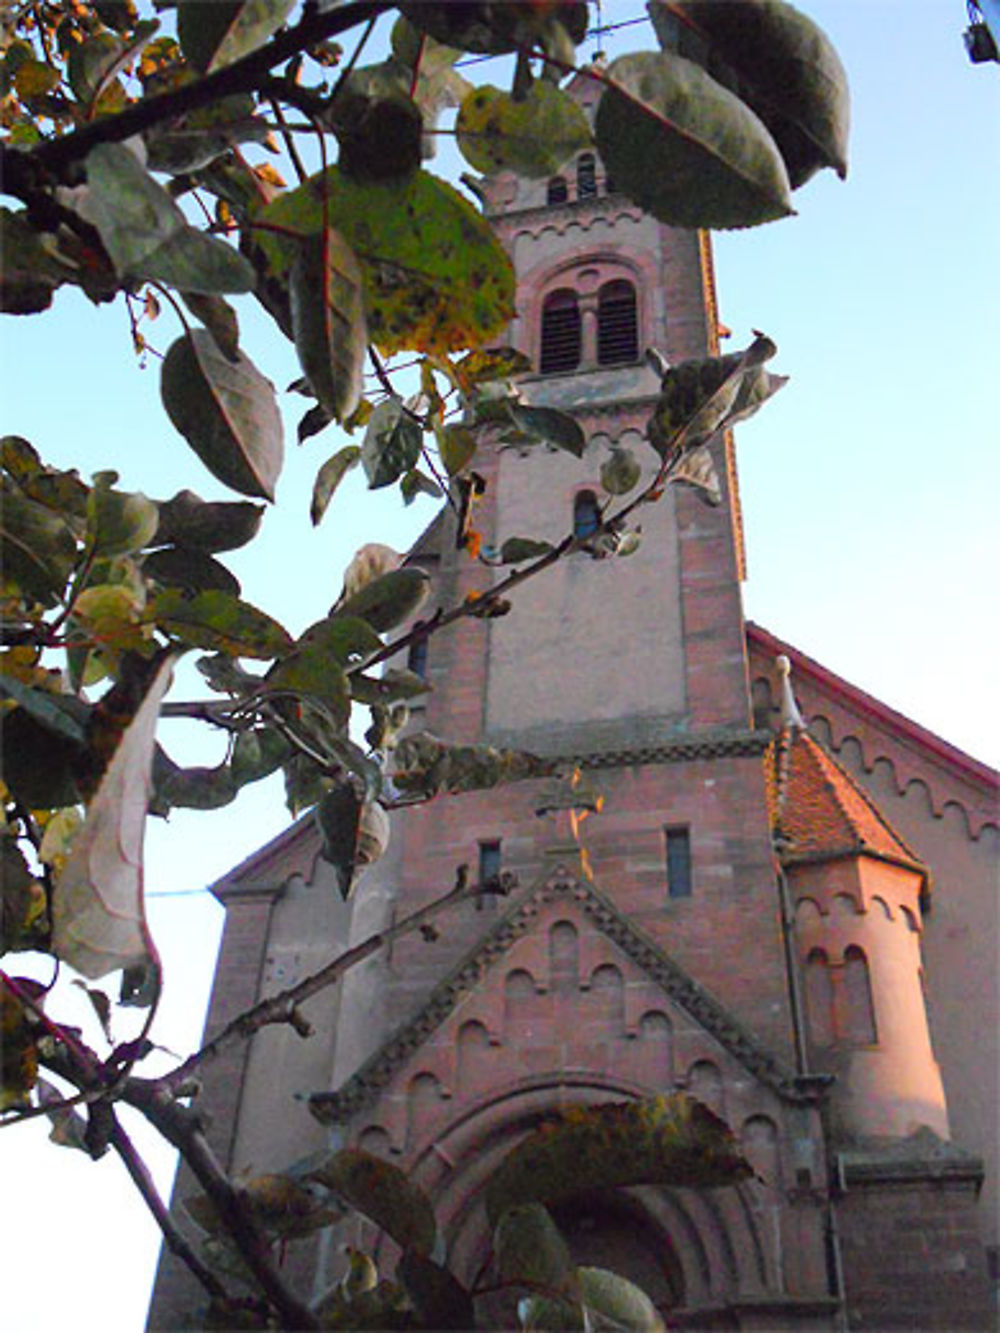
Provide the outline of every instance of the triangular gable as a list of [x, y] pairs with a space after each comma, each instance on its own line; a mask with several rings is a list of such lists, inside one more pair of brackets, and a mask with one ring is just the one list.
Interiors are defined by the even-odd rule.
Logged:
[[325, 1124], [343, 1124], [371, 1106], [418, 1049], [425, 1046], [465, 999], [481, 988], [488, 973], [499, 960], [510, 956], [516, 944], [532, 933], [541, 910], [549, 903], [562, 902], [620, 950], [653, 985], [751, 1075], [786, 1102], [813, 1102], [818, 1091], [802, 1082], [753, 1036], [722, 1004], [624, 916], [592, 882], [576, 877], [560, 866], [540, 878], [484, 935], [454, 970], [435, 987], [417, 1013], [390, 1036], [337, 1091], [315, 1093], [309, 1098], [311, 1111]]

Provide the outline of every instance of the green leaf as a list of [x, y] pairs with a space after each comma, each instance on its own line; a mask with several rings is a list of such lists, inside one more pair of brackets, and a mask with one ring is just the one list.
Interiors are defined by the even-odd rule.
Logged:
[[360, 616], [379, 634], [385, 633], [414, 616], [428, 596], [430, 589], [430, 576], [421, 568], [410, 566], [390, 572], [368, 583], [338, 606], [338, 614], [345, 616]]
[[[348, 178], [359, 183], [374, 183], [398, 180], [420, 167], [423, 130], [423, 120], [420, 109], [410, 97], [408, 87], [400, 80], [402, 86], [385, 88], [375, 86], [369, 91], [367, 70], [352, 72], [331, 107], [332, 121], [340, 146], [339, 167]], [[387, 70], [395, 62], [386, 62]]]
[[101, 780], [57, 882], [52, 904], [52, 953], [91, 980], [97, 979], [114, 970], [141, 963], [155, 954], [144, 916], [142, 851], [143, 833], [151, 787], [151, 770], [160, 705], [172, 679], [173, 661], [165, 658], [122, 737]]
[[553, 1202], [586, 1191], [645, 1184], [700, 1188], [734, 1184], [754, 1175], [727, 1126], [704, 1105], [683, 1093], [665, 1097], [566, 1109], [558, 1119], [529, 1134], [502, 1162], [486, 1187], [486, 1212], [495, 1225], [506, 1209], [527, 1202]]
[[160, 26], [158, 20], [147, 20], [135, 24], [128, 39], [114, 37], [109, 33], [99, 33], [71, 46], [67, 60], [67, 74], [70, 85], [77, 99], [87, 107], [92, 107], [117, 74], [123, 71], [155, 34]]
[[[363, 275], [370, 338], [387, 353], [408, 349], [434, 354], [481, 345], [502, 332], [513, 313], [514, 278], [510, 261], [486, 219], [450, 185], [421, 170], [401, 184], [359, 184], [334, 167], [262, 208], [256, 220], [306, 236], [320, 233], [323, 223], [323, 193], [327, 194], [330, 225], [337, 229], [359, 259]], [[297, 241], [261, 230], [258, 240], [272, 278], [285, 282], [297, 255]]]
[[143, 572], [161, 585], [184, 589], [194, 593], [213, 590], [224, 592], [238, 598], [241, 592], [240, 582], [222, 563], [207, 554], [184, 547], [164, 547], [147, 555], [143, 561]]
[[239, 732], [234, 743], [230, 764], [234, 782], [240, 787], [268, 776], [283, 764], [290, 754], [290, 743], [274, 728], [262, 727]]
[[570, 415], [553, 408], [529, 406], [510, 400], [506, 405], [510, 417], [518, 429], [528, 435], [570, 453], [581, 459], [586, 448], [586, 437], [578, 422]]
[[298, 646], [272, 668], [266, 677], [266, 688], [272, 692], [306, 696], [323, 704], [339, 726], [346, 726], [350, 713], [350, 690], [343, 667], [329, 658], [322, 643], [318, 641], [312, 645]]
[[189, 309], [206, 327], [215, 339], [220, 351], [230, 360], [237, 359], [239, 352], [239, 332], [238, 319], [234, 309], [222, 296], [181, 291], [180, 295]]
[[444, 493], [442, 489], [436, 481], [415, 467], [403, 475], [400, 482], [400, 491], [405, 504], [410, 505], [418, 495], [424, 494], [436, 499], [442, 498]]
[[424, 1328], [438, 1330], [454, 1330], [458, 1333], [475, 1327], [475, 1313], [472, 1296], [450, 1271], [414, 1250], [405, 1250], [397, 1268], [397, 1276], [402, 1282]]
[[[846, 73], [833, 45], [813, 20], [790, 5], [776, 2], [752, 4], [720, 4], [713, 0], [680, 0], [668, 8], [683, 17], [709, 42], [709, 61], [721, 59], [735, 77], [733, 90], [756, 112], [772, 134], [783, 157], [793, 189], [799, 187], [823, 166], [833, 168], [842, 179], [846, 176], [849, 123], [849, 94]], [[667, 6], [660, 0], [654, 0], [649, 10], [662, 45], [674, 46], [677, 31], [667, 19]], [[711, 70], [725, 82], [725, 71]]]
[[100, 144], [87, 155], [86, 166], [89, 189], [86, 201], [89, 220], [93, 220], [118, 275], [125, 281], [160, 280], [185, 291], [204, 294], [253, 291], [256, 279], [251, 264], [229, 245], [190, 226], [169, 193], [156, 183], [130, 150], [119, 144]]
[[157, 592], [150, 601], [145, 614], [145, 620], [189, 645], [259, 659], [268, 659], [284, 655], [292, 647], [292, 640], [286, 631], [269, 616], [249, 604], [222, 591], [207, 591], [191, 595], [173, 587]]
[[310, 1173], [310, 1178], [321, 1183], [383, 1230], [405, 1251], [426, 1256], [433, 1250], [437, 1235], [437, 1228], [431, 1203], [421, 1188], [397, 1166], [360, 1149], [343, 1149], [330, 1157]]
[[503, 1280], [544, 1287], [555, 1293], [569, 1286], [572, 1270], [569, 1247], [545, 1207], [538, 1203], [527, 1203], [507, 1208], [496, 1222], [493, 1239], [494, 1254]]
[[630, 449], [618, 446], [613, 446], [609, 457], [602, 465], [600, 473], [601, 484], [604, 490], [613, 495], [623, 495], [634, 489], [640, 478], [641, 466]]
[[349, 417], [360, 401], [363, 389], [363, 370], [368, 341], [363, 299], [361, 271], [353, 252], [336, 231], [330, 229], [326, 235], [312, 236], [303, 241], [290, 277], [290, 304], [293, 335], [301, 366], [322, 407], [336, 420]]
[[113, 490], [106, 478], [98, 477], [90, 492], [87, 503], [88, 530], [87, 539], [90, 550], [97, 559], [133, 553], [140, 550], [151, 542], [158, 527], [158, 505], [144, 495]]
[[507, 782], [551, 774], [554, 770], [554, 761], [543, 759], [524, 751], [494, 748], [485, 745], [457, 746], [448, 745], [425, 731], [405, 736], [396, 748], [393, 781], [401, 791], [426, 798], [445, 792], [455, 793], [489, 788]]
[[51, 732], [77, 744], [85, 744], [87, 735], [86, 721], [89, 711], [89, 706], [72, 696], [55, 694], [48, 691], [31, 687], [6, 674], [0, 674], [0, 694], [15, 700], [25, 712]]
[[198, 552], [211, 554], [240, 548], [252, 540], [258, 532], [264, 512], [264, 506], [248, 502], [206, 502], [190, 490], [184, 490], [159, 505], [159, 525], [155, 539], [157, 544], [173, 544]]
[[440, 458], [449, 476], [455, 476], [465, 468], [475, 455], [477, 448], [475, 434], [467, 427], [459, 425], [447, 425], [439, 428], [435, 427], [435, 432]]
[[173, 808], [208, 810], [223, 808], [232, 802], [238, 793], [239, 786], [229, 765], [225, 763], [213, 768], [198, 766], [182, 767], [176, 763], [157, 745], [153, 765], [153, 787], [149, 812], [165, 818]]
[[536, 81], [524, 98], [519, 100], [495, 87], [483, 86], [473, 89], [463, 101], [456, 123], [457, 143], [464, 157], [477, 170], [489, 176], [506, 169], [528, 178], [545, 178], [554, 174], [570, 157], [593, 144], [592, 135], [583, 109], [567, 92], [547, 81]]
[[663, 223], [680, 227], [729, 228], [752, 226], [791, 214], [789, 179], [778, 149], [763, 123], [746, 105], [692, 62], [662, 53], [640, 52], [617, 59], [605, 73], [606, 88], [596, 112], [595, 131], [600, 154], [618, 189]]
[[169, 418], [205, 465], [221, 482], [244, 494], [272, 500], [283, 459], [283, 429], [273, 386], [241, 352], [235, 362], [223, 356], [210, 332], [198, 329], [174, 341], [164, 360], [161, 373], [161, 395]]
[[617, 1329], [629, 1330], [633, 1333], [663, 1333], [665, 1326], [653, 1301], [636, 1285], [618, 1274], [601, 1268], [581, 1267], [576, 1272], [579, 1294], [586, 1311], [598, 1317], [598, 1321], [590, 1321], [590, 1327], [608, 1325]]
[[5, 484], [0, 505], [0, 565], [5, 586], [47, 606], [52, 606], [60, 598], [77, 558], [77, 543], [69, 526], [57, 513], [16, 493]]
[[294, 6], [295, 0], [215, 0], [208, 4], [201, 0], [182, 0], [178, 5], [177, 33], [185, 57], [201, 72], [210, 73], [241, 58], [262, 46], [282, 25]]
[[344, 609], [318, 622], [306, 630], [295, 643], [293, 652], [307, 652], [321, 655], [343, 667], [357, 667], [362, 665], [383, 646], [380, 638], [366, 619], [349, 613]]
[[390, 485], [416, 464], [420, 456], [422, 433], [420, 426], [398, 397], [388, 397], [375, 408], [369, 421], [361, 448], [361, 461], [372, 489]]
[[317, 474], [313, 489], [310, 510], [310, 518], [313, 525], [318, 525], [325, 513], [339, 484], [348, 471], [359, 463], [361, 456], [361, 449], [353, 444], [343, 447], [324, 463]]
[[15, 212], [3, 206], [0, 210], [0, 253], [4, 257], [0, 275], [0, 312], [14, 314], [31, 314], [43, 311], [51, 305], [54, 291], [63, 283], [72, 279], [72, 273], [51, 254], [30, 222], [26, 209]]
[[408, 669], [390, 667], [379, 677], [370, 677], [360, 673], [352, 673], [349, 678], [353, 697], [355, 701], [367, 704], [385, 704], [413, 698], [429, 692], [432, 688], [425, 678]]
[[[588, 17], [587, 4], [570, 1], [557, 4], [512, 4], [507, 0], [471, 0], [457, 5], [446, 0], [410, 0], [399, 7], [414, 26], [441, 42], [467, 51], [497, 54], [539, 44], [546, 48], [550, 27], [558, 28], [570, 43], [581, 43], [586, 33]], [[563, 55], [572, 57], [572, 49]]]
[[514, 564], [540, 557], [550, 552], [554, 549], [551, 543], [526, 538], [514, 537], [506, 540], [501, 547], [500, 556], [500, 562], [504, 564]]

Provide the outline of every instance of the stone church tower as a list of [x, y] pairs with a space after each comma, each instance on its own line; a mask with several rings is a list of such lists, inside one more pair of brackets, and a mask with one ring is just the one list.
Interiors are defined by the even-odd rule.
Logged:
[[[936, 894], [927, 865], [833, 752], [850, 733], [859, 693], [742, 621], [740, 512], [730, 440], [717, 442], [724, 499], [714, 509], [680, 486], [642, 512], [643, 544], [628, 560], [574, 553], [519, 590], [512, 615], [462, 621], [413, 662], [434, 687], [415, 710], [414, 725], [455, 741], [512, 745], [561, 759], [602, 802], [571, 838], [550, 781], [529, 781], [398, 812], [387, 855], [365, 874], [354, 903], [339, 902], [308, 816], [214, 887], [228, 914], [208, 1030], [447, 890], [462, 862], [484, 879], [506, 870], [519, 882], [509, 901], [486, 896], [439, 920], [440, 939], [404, 938], [306, 1006], [313, 1037], [267, 1028], [213, 1069], [205, 1093], [219, 1151], [234, 1169], [275, 1170], [332, 1142], [359, 1145], [401, 1164], [434, 1198], [453, 1270], [470, 1282], [490, 1252], [481, 1185], [505, 1153], [552, 1108], [686, 1089], [727, 1119], [761, 1178], [722, 1190], [638, 1189], [580, 1198], [559, 1214], [578, 1261], [613, 1267], [641, 1284], [679, 1328], [987, 1328], [987, 1277], [976, 1200], [983, 1178], [982, 1072], [961, 1058], [949, 1070], [970, 1136], [953, 1144], [946, 1090], [927, 1013], [923, 934]], [[616, 193], [598, 161], [586, 154], [547, 184], [502, 177], [489, 182], [487, 210], [514, 259], [520, 287], [509, 341], [539, 369], [520, 386], [531, 404], [572, 407], [590, 441], [581, 461], [547, 448], [489, 450], [475, 462], [488, 484], [476, 521], [487, 543], [585, 530], [610, 445], [626, 444], [654, 464], [643, 432], [659, 382], [642, 355], [654, 345], [672, 362], [716, 352], [718, 323], [708, 238], [659, 225]], [[995, 796], [995, 777], [966, 757], [935, 752], [918, 727], [893, 733], [889, 711], [869, 700], [872, 754], [905, 752], [927, 786], [982, 816]], [[489, 576], [456, 546], [452, 515], [443, 513], [410, 555], [434, 577], [433, 605], [452, 605]], [[197, 1299], [170, 1257], [164, 1258], [150, 1327], [174, 1329]], [[838, 735], [805, 731], [775, 657], [790, 654], [810, 698], [807, 714], [838, 718]], [[319, 1292], [336, 1277], [341, 1235], [292, 1260]], [[379, 1236], [363, 1231], [352, 1239], [387, 1257]]]

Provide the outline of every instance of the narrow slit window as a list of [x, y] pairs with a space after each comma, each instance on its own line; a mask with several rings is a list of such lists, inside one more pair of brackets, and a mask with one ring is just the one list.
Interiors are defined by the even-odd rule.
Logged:
[[666, 849], [667, 889], [669, 898], [684, 898], [692, 895], [692, 879], [690, 837], [688, 827], [677, 827], [665, 829]]
[[540, 368], [542, 375], [570, 371], [579, 365], [581, 353], [581, 317], [576, 293], [568, 289], [560, 289], [547, 297], [542, 310]]
[[638, 355], [638, 329], [636, 291], [632, 283], [624, 280], [618, 280], [605, 284], [600, 290], [598, 300], [598, 361], [600, 365], [613, 365], [634, 362]]
[[574, 501], [573, 528], [574, 536], [578, 538], [586, 538], [597, 532], [601, 522], [600, 510], [596, 495], [593, 491], [587, 490], [577, 494]]
[[579, 199], [595, 198], [597, 194], [596, 171], [596, 161], [593, 154], [587, 153], [580, 156], [577, 163], [577, 195]]
[[568, 201], [568, 188], [566, 180], [563, 177], [557, 176], [550, 179], [547, 186], [547, 201], [548, 205], [559, 205]]
[[[481, 891], [496, 886], [499, 882], [502, 868], [501, 843], [499, 839], [482, 841], [479, 844], [478, 884]], [[495, 894], [479, 892], [475, 900], [477, 910], [482, 910], [486, 903], [494, 904], [500, 900]]]
[[[407, 660], [408, 669], [423, 678], [427, 679], [428, 638], [424, 636], [416, 640], [409, 645]], [[417, 621], [413, 628], [417, 629], [424, 625], [425, 621]]]
[[864, 950], [852, 944], [845, 950], [843, 974], [843, 1040], [855, 1045], [874, 1045], [877, 1041], [875, 1016], [868, 962]]

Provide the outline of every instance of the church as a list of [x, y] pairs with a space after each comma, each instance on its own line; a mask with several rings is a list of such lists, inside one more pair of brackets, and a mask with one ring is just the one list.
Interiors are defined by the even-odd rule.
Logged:
[[[557, 1216], [577, 1262], [612, 1267], [647, 1290], [671, 1328], [776, 1330], [987, 1329], [994, 1322], [997, 1273], [997, 774], [742, 617], [740, 508], [732, 439], [714, 443], [723, 494], [715, 508], [681, 485], [642, 512], [642, 546], [626, 560], [577, 550], [518, 590], [511, 615], [463, 620], [409, 655], [432, 689], [414, 702], [412, 726], [450, 740], [529, 749], [581, 774], [575, 788], [538, 778], [396, 811], [387, 850], [343, 904], [308, 815], [212, 886], [227, 915], [206, 1033], [445, 892], [463, 862], [482, 884], [508, 873], [517, 885], [507, 898], [485, 893], [438, 920], [438, 939], [402, 938], [304, 1006], [313, 1036], [268, 1027], [210, 1068], [203, 1097], [217, 1151], [231, 1170], [273, 1171], [329, 1145], [357, 1145], [401, 1165], [433, 1198], [453, 1272], [470, 1283], [490, 1253], [482, 1183], [517, 1141], [554, 1109], [687, 1090], [730, 1125], [757, 1178], [717, 1189], [646, 1187], [582, 1196]], [[708, 235], [662, 226], [618, 194], [594, 154], [583, 154], [547, 183], [501, 175], [486, 182], [486, 210], [514, 261], [519, 289], [508, 341], [537, 368], [519, 382], [526, 402], [573, 410], [590, 442], [581, 460], [545, 447], [480, 450], [475, 464], [487, 482], [476, 523], [487, 543], [587, 529], [612, 445], [655, 463], [644, 432], [660, 383], [643, 352], [654, 346], [672, 363], [717, 354], [719, 326]], [[407, 557], [432, 576], [432, 605], [452, 606], [482, 583], [483, 571], [456, 544], [455, 516], [443, 510]], [[178, 1328], [199, 1299], [178, 1262], [163, 1255], [149, 1327]], [[324, 1291], [341, 1271], [343, 1235], [322, 1234], [290, 1259], [306, 1293]], [[384, 1258], [385, 1242], [363, 1223], [346, 1238]]]

